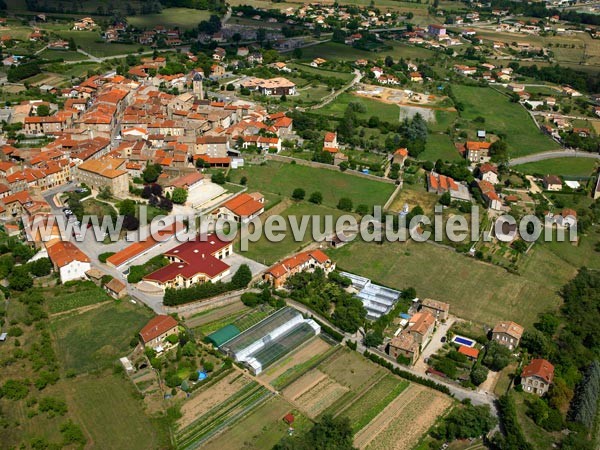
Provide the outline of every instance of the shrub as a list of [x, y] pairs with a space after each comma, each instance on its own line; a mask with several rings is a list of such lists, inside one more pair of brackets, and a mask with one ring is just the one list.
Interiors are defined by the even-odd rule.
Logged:
[[305, 190], [301, 188], [295, 188], [292, 194], [292, 198], [299, 201], [304, 199], [306, 194]]
[[351, 199], [346, 197], [342, 197], [339, 201], [337, 205], [337, 208], [343, 211], [350, 212], [352, 211], [353, 207], [353, 203]]

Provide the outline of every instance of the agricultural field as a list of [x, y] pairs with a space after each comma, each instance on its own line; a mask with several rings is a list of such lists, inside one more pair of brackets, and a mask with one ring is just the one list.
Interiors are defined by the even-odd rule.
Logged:
[[65, 370], [81, 373], [110, 367], [117, 359], [127, 353], [130, 349], [130, 342], [154, 314], [143, 306], [133, 305], [128, 302], [111, 302], [92, 310], [77, 315], [77, 320], [73, 320], [73, 316], [69, 314], [58, 317], [52, 320], [50, 326], [56, 342], [56, 347], [60, 362]]
[[469, 257], [429, 243], [390, 243], [385, 245], [369, 244], [357, 240], [338, 249], [327, 251], [340, 269], [368, 277], [375, 281], [399, 290], [409, 286], [415, 287], [420, 296], [433, 298], [450, 303], [452, 313], [469, 320], [490, 325], [500, 320], [514, 320], [526, 327], [531, 326], [541, 312], [556, 310], [561, 301], [557, 293], [561, 286], [575, 275], [577, 268], [551, 252], [543, 245], [536, 245], [521, 264], [520, 275], [511, 274], [499, 267], [477, 261]]
[[54, 314], [69, 311], [78, 308], [96, 304], [107, 301], [111, 299], [104, 290], [90, 282], [83, 282], [74, 285], [66, 286], [62, 285], [54, 288], [50, 291], [48, 306], [49, 313]]
[[[135, 397], [136, 392], [130, 382], [123, 377], [117, 376], [108, 373], [100, 377], [87, 375], [66, 382], [65, 390], [67, 398], [71, 399], [78, 419], [96, 448], [118, 448], [139, 449], [160, 448], [169, 442], [168, 429], [156, 420], [151, 419], [145, 414], [142, 401]], [[130, 439], [133, 435], [137, 439]]]
[[452, 88], [457, 100], [463, 104], [464, 109], [461, 113], [461, 119], [466, 119], [472, 121], [478, 117], [482, 117], [486, 121], [482, 124], [475, 124], [471, 126], [473, 132], [483, 127], [488, 133], [504, 136], [508, 146], [511, 156], [516, 157], [556, 149], [558, 145], [540, 131], [525, 109], [520, 105], [509, 101], [507, 97], [489, 87], [484, 88], [461, 85], [453, 85]]
[[158, 25], [170, 28], [191, 29], [196, 28], [201, 21], [206, 20], [210, 17], [210, 12], [206, 10], [200, 10], [188, 8], [165, 8], [158, 14], [153, 14], [130, 16], [126, 18], [130, 25], [140, 29], [151, 29]]
[[415, 384], [411, 384], [375, 418], [365, 427], [355, 435], [354, 445], [360, 449], [366, 448], [376, 450], [408, 450], [413, 448], [418, 442], [421, 437], [435, 422], [438, 417], [451, 406], [452, 402], [451, 398], [437, 391]]
[[288, 66], [289, 68], [298, 70], [303, 71], [311, 75], [319, 75], [324, 77], [333, 78], [337, 78], [347, 82], [351, 81], [355, 75], [350, 72], [343, 72], [313, 67], [307, 64], [295, 63], [290, 63]]
[[332, 378], [315, 368], [304, 375], [290, 386], [283, 391], [283, 395], [295, 404], [306, 414], [311, 418], [315, 418], [329, 407], [341, 396], [348, 392], [349, 388], [338, 383]]
[[291, 197], [293, 190], [297, 188], [303, 188], [308, 198], [312, 192], [318, 191], [322, 193], [324, 206], [335, 208], [340, 198], [345, 197], [351, 198], [355, 206], [359, 204], [365, 204], [369, 206], [385, 204], [395, 187], [391, 184], [363, 178], [333, 170], [314, 168], [297, 164], [289, 164], [270, 161], [265, 166], [259, 165], [246, 166], [236, 171], [234, 175], [234, 182], [239, 181], [243, 176], [247, 177], [247, 184], [250, 192], [255, 190], [264, 193], [271, 193]]
[[272, 394], [267, 389], [256, 382], [252, 381], [245, 384], [239, 389], [230, 395], [226, 396], [220, 395], [219, 391], [215, 391], [209, 386], [210, 391], [212, 395], [219, 394], [217, 400], [219, 400], [215, 405], [204, 413], [194, 414], [194, 420], [184, 426], [179, 427], [175, 433], [175, 440], [178, 448], [183, 449], [196, 448], [218, 433], [226, 427], [235, 422], [247, 414], [253, 409], [268, 399]]
[[405, 184], [403, 189], [397, 194], [389, 208], [392, 212], [401, 212], [405, 205], [408, 205], [410, 211], [417, 206], [421, 206], [426, 214], [433, 214], [435, 205], [439, 202], [439, 196], [434, 193], [429, 193], [421, 183], [421, 178], [419, 178], [419, 182], [412, 185]]
[[566, 177], [585, 177], [591, 175], [598, 165], [598, 160], [590, 158], [556, 158], [518, 165], [512, 168], [526, 174], [541, 174], [539, 175], [554, 174]]
[[287, 435], [289, 426], [281, 419], [287, 414], [291, 412], [295, 419], [293, 425], [294, 433], [302, 433], [312, 426], [312, 422], [296, 410], [284, 399], [280, 396], [273, 396], [234, 424], [228, 429], [203, 445], [204, 449], [211, 450], [266, 449], [272, 448], [282, 438]]

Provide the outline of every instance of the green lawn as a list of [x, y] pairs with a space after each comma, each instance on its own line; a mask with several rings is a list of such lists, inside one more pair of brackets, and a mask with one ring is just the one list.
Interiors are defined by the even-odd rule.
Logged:
[[239, 241], [236, 241], [235, 248], [235, 252], [266, 265], [271, 265], [286, 256], [299, 251], [310, 242], [312, 241], [313, 223], [312, 217], [309, 219], [305, 234], [300, 235], [299, 241], [295, 239], [291, 230], [290, 223], [290, 217], [294, 217], [299, 225], [303, 216], [318, 216], [320, 230], [325, 230], [325, 221], [324, 216], [331, 216], [333, 227], [338, 217], [345, 213], [339, 210], [320, 205], [316, 205], [307, 202], [293, 203], [280, 214], [286, 222], [287, 228], [284, 239], [279, 242], [272, 242], [268, 240], [264, 233], [257, 242], [249, 242], [247, 251], [241, 251]]
[[239, 182], [242, 176], [247, 176], [247, 184], [250, 192], [257, 191], [282, 195], [286, 197], [291, 197], [293, 190], [297, 188], [304, 188], [307, 199], [312, 192], [319, 191], [323, 196], [323, 206], [336, 207], [340, 198], [345, 197], [351, 198], [355, 206], [359, 204], [376, 205], [384, 205], [394, 189], [394, 185], [360, 177], [332, 170], [314, 168], [297, 164], [290, 164], [271, 161], [266, 165], [248, 165], [234, 172], [232, 182]]
[[553, 438], [553, 435], [542, 428], [536, 425], [534, 421], [526, 414], [527, 408], [525, 401], [528, 398], [533, 398], [533, 394], [528, 394], [523, 392], [519, 393], [513, 391], [511, 394], [514, 397], [518, 421], [528, 442], [537, 450], [553, 448], [555, 443], [559, 440]]
[[97, 57], [107, 57], [119, 55], [135, 54], [141, 46], [145, 51], [150, 50], [149, 47], [145, 47], [138, 44], [107, 43], [101, 39], [100, 32], [94, 31], [76, 31], [70, 30], [68, 31], [57, 31], [57, 34], [66, 40], [73, 38], [78, 47], [82, 48], [85, 51]]
[[138, 306], [125, 302], [114, 302], [75, 316], [69, 315], [54, 319], [51, 323], [51, 328], [55, 337], [59, 359], [65, 370], [73, 370], [79, 373], [106, 368], [130, 350], [129, 344], [131, 340], [147, 322], [154, 315], [142, 306]]
[[155, 448], [166, 448], [170, 445], [168, 433], [164, 426], [158, 425], [145, 414], [143, 402], [138, 398], [130, 381], [123, 377], [106, 373], [99, 377], [90, 375], [78, 377], [70, 381], [66, 389], [70, 403], [69, 407], [73, 409], [77, 417], [76, 421], [81, 425], [88, 438], [88, 442], [93, 448], [112, 449], [137, 449], [142, 450]]
[[480, 116], [485, 119], [485, 124], [472, 124], [473, 131], [483, 128], [489, 133], [504, 135], [512, 156], [516, 157], [549, 150], [557, 149], [558, 145], [540, 131], [523, 107], [518, 104], [510, 102], [508, 98], [493, 89], [460, 85], [453, 85], [452, 88], [457, 100], [463, 104], [465, 110], [461, 112], [461, 118], [471, 121]]
[[428, 124], [430, 131], [435, 132], [445, 132], [449, 127], [453, 125], [459, 114], [455, 111], [437, 110], [435, 114], [436, 121]]
[[127, 22], [134, 27], [145, 29], [151, 29], [158, 25], [169, 27], [178, 27], [181, 29], [191, 29], [197, 27], [200, 22], [209, 18], [210, 14], [209, 10], [201, 10], [186, 8], [167, 8], [162, 10], [159, 14], [154, 14], [130, 16], [127, 17]]
[[398, 123], [400, 115], [400, 111], [398, 106], [363, 97], [356, 96], [349, 93], [343, 93], [330, 103], [321, 108], [311, 111], [325, 116], [331, 116], [342, 117], [347, 107], [350, 102], [362, 104], [366, 110], [364, 113], [357, 113], [357, 116], [362, 119], [368, 119], [372, 116], [377, 116], [381, 120], [393, 123]]
[[60, 59], [64, 59], [66, 61], [78, 61], [82, 60], [89, 59], [86, 55], [75, 51], [66, 51], [50, 50], [46, 49], [38, 55], [42, 58], [50, 60]]
[[353, 79], [354, 75], [350, 72], [343, 72], [325, 69], [313, 67], [307, 64], [292, 63], [288, 65], [292, 69], [297, 69], [305, 72], [312, 75], [319, 75], [324, 77], [333, 78], [338, 78], [348, 82]]
[[513, 320], [527, 327], [532, 325], [540, 312], [556, 309], [560, 302], [558, 291], [576, 272], [576, 268], [565, 262], [542, 246], [537, 246], [522, 264], [522, 275], [511, 274], [498, 267], [482, 263], [448, 249], [425, 243], [389, 243], [384, 245], [372, 244], [356, 241], [339, 249], [327, 251], [340, 268], [367, 277], [391, 287], [401, 289], [411, 286], [416, 289], [419, 297], [429, 297], [450, 303], [451, 313], [463, 318], [491, 325], [500, 320]]
[[424, 152], [420, 154], [418, 158], [424, 160], [428, 160], [434, 162], [440, 159], [444, 161], [449, 161], [460, 160], [461, 157], [449, 136], [444, 134], [429, 134]]
[[393, 47], [389, 50], [383, 50], [379, 52], [371, 52], [354, 48], [345, 44], [330, 42], [325, 43], [308, 47], [302, 49], [302, 60], [309, 61], [318, 57], [331, 60], [337, 60], [354, 61], [357, 59], [383, 59], [388, 55], [392, 56], [396, 61], [401, 58], [408, 59], [415, 59], [417, 58], [426, 59], [436, 54], [432, 51], [427, 49], [393, 41], [386, 41], [385, 44]]
[[61, 286], [53, 289], [50, 295], [48, 306], [49, 312], [52, 314], [66, 311], [84, 306], [86, 306], [105, 301], [110, 300], [110, 297], [99, 287], [90, 282], [82, 282], [70, 287]]
[[556, 158], [546, 160], [528, 163], [515, 166], [512, 168], [527, 174], [552, 174], [561, 175], [567, 177], [590, 176], [598, 164], [598, 160], [587, 158]]

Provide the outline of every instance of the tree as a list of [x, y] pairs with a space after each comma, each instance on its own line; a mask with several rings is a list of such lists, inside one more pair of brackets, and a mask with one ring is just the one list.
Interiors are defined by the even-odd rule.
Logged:
[[297, 59], [301, 59], [303, 55], [303, 52], [301, 48], [295, 48], [292, 53], [294, 58]]
[[123, 216], [129, 215], [130, 216], [135, 216], [136, 210], [136, 202], [130, 199], [126, 199], [122, 201], [121, 201], [119, 205], [119, 214]]
[[236, 289], [240, 289], [244, 288], [248, 286], [252, 279], [252, 274], [250, 269], [247, 264], [242, 264], [233, 276], [231, 282], [235, 290]]
[[369, 206], [365, 204], [360, 204], [356, 206], [355, 212], [358, 214], [362, 216], [369, 214], [370, 210], [369, 211]]
[[37, 116], [49, 116], [50, 112], [49, 106], [45, 104], [42, 104], [37, 107]]
[[383, 335], [381, 331], [379, 330], [375, 330], [370, 332], [366, 335], [364, 340], [365, 346], [370, 347], [377, 347], [383, 343]]
[[187, 200], [188, 196], [188, 192], [186, 189], [178, 187], [179, 188], [175, 188], [172, 195], [172, 199], [173, 203], [180, 204], [184, 204]]
[[85, 445], [87, 441], [84, 434], [81, 429], [78, 425], [69, 420], [60, 427], [60, 431], [63, 437], [63, 446], [69, 446], [75, 444], [79, 444], [81, 447]]
[[493, 341], [488, 344], [485, 356], [483, 360], [483, 364], [489, 368], [494, 371], [500, 371], [509, 364], [511, 356], [510, 350], [506, 347]]
[[148, 164], [142, 173], [143, 180], [147, 183], [155, 183], [159, 176], [162, 172], [162, 167], [158, 164]]
[[41, 258], [28, 264], [30, 273], [37, 277], [45, 276], [50, 274], [52, 270], [52, 264], [49, 258]]
[[299, 201], [304, 199], [306, 194], [305, 190], [301, 188], [295, 188], [292, 194], [292, 198], [295, 200]]
[[353, 207], [353, 203], [351, 199], [346, 197], [341, 198], [337, 204], [337, 208], [343, 211], [350, 212], [352, 211]]
[[442, 420], [441, 424], [435, 428], [432, 432], [433, 437], [444, 440], [451, 441], [458, 439], [462, 439], [478, 437], [487, 433], [495, 426], [496, 420], [491, 414], [489, 406], [473, 406], [469, 403], [456, 407], [446, 416]]
[[323, 197], [321, 193], [322, 192], [316, 191], [312, 193], [309, 198], [309, 202], [316, 204], [321, 204], [323, 200]]
[[99, 194], [98, 192], [97, 198], [104, 200], [109, 200], [112, 196], [112, 191], [110, 187], [111, 186], [104, 186], [99, 189]]
[[244, 186], [246, 185], [248, 180], [246, 176], [242, 176], [240, 180], [240, 184]]
[[224, 172], [222, 171], [218, 171], [211, 176], [211, 181], [214, 183], [221, 185], [225, 184], [226, 180], [226, 177]]
[[9, 287], [14, 290], [21, 291], [25, 291], [33, 286], [33, 281], [26, 266], [16, 266], [13, 270], [12, 274], [8, 277]]
[[321, 421], [315, 424], [309, 431], [302, 435], [291, 437], [285, 437], [277, 444], [273, 448], [273, 450], [295, 450], [316, 449], [339, 450], [353, 450], [353, 432], [349, 418], [343, 416], [339, 416], [335, 418], [331, 415], [327, 414], [322, 417]]
[[447, 191], [440, 196], [439, 202], [441, 205], [448, 206], [451, 204], [451, 196], [449, 192]]
[[471, 372], [470, 377], [471, 380], [474, 385], [478, 386], [486, 380], [489, 372], [487, 368], [479, 364], [476, 364], [473, 368]]
[[502, 162], [508, 160], [508, 151], [506, 142], [502, 140], [496, 140], [490, 147], [490, 154], [492, 161], [498, 162]]

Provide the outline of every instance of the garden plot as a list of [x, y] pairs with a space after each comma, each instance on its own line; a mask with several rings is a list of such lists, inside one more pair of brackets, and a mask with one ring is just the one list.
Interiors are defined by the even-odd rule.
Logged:
[[344, 394], [348, 391], [347, 387], [343, 386], [327, 375], [317, 369], [314, 369], [301, 377], [284, 391], [284, 395], [292, 401], [310, 417], [315, 418]]
[[416, 384], [412, 384], [391, 403], [365, 427], [355, 435], [354, 445], [361, 449], [366, 448], [376, 450], [407, 450], [413, 448], [417, 443], [422, 435], [434, 424], [436, 420], [452, 403], [450, 397], [438, 392]]
[[185, 402], [181, 409], [182, 416], [178, 422], [180, 429], [187, 427], [198, 417], [206, 413], [214, 407], [225, 401], [248, 384], [250, 380], [237, 371], [233, 371], [215, 384], [210, 385], [193, 396], [189, 400]]

